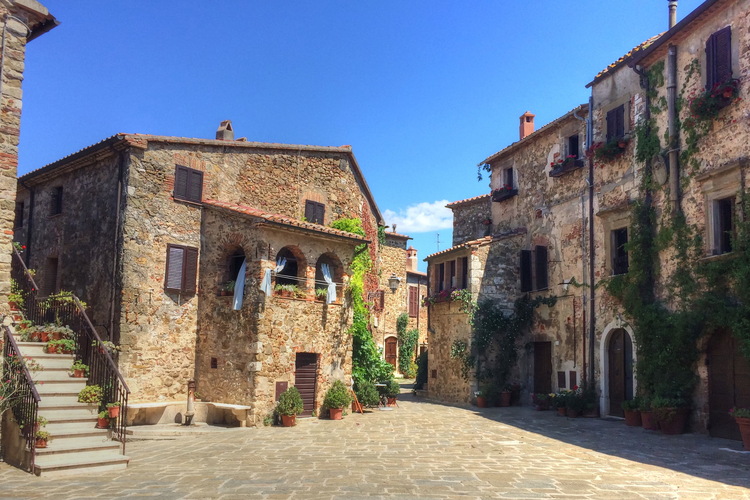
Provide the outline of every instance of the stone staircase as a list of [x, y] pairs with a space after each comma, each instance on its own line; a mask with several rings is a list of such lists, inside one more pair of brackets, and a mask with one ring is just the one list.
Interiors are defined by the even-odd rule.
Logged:
[[121, 444], [110, 439], [110, 430], [96, 428], [97, 416], [97, 405], [77, 402], [78, 393], [85, 387], [87, 379], [70, 377], [69, 373], [74, 360], [74, 355], [56, 354], [47, 354], [44, 350], [45, 343], [35, 342], [21, 342], [19, 336], [13, 333], [22, 356], [31, 358], [42, 368], [31, 374], [41, 399], [38, 410], [38, 415], [47, 419], [45, 430], [51, 433], [47, 448], [36, 448], [34, 471], [36, 475], [54, 475], [79, 473], [83, 471], [107, 471], [125, 469], [130, 458], [121, 453]]

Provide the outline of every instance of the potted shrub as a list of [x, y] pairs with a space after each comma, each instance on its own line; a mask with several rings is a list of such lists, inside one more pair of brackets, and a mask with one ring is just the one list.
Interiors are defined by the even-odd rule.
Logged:
[[92, 403], [100, 403], [102, 398], [102, 388], [98, 385], [90, 385], [83, 388], [79, 393], [78, 398], [78, 402], [94, 404]]
[[296, 387], [290, 387], [280, 395], [276, 408], [276, 413], [281, 416], [282, 425], [285, 427], [290, 427], [296, 425], [296, 415], [300, 414], [304, 409], [302, 397]]
[[66, 338], [56, 341], [58, 344], [58, 353], [67, 354], [72, 354], [75, 350], [76, 345], [74, 340]]
[[731, 409], [729, 413], [735, 420], [739, 427], [744, 449], [750, 452], [750, 408], [742, 408], [736, 407]]
[[659, 427], [664, 434], [680, 434], [685, 432], [686, 425], [689, 414], [689, 408], [684, 400], [680, 398], [674, 398], [656, 397], [652, 400], [652, 404], [658, 423]]
[[50, 340], [46, 342], [45, 351], [49, 354], [53, 354], [58, 352], [58, 349], [60, 345], [60, 341], [58, 340]]
[[301, 293], [300, 289], [297, 285], [291, 284], [277, 284], [274, 288], [274, 290], [279, 296], [288, 298], [297, 297]]
[[35, 444], [36, 448], [46, 448], [50, 436], [49, 432], [41, 430], [35, 431]]
[[119, 402], [115, 402], [111, 403], [108, 403], [106, 406], [108, 413], [109, 417], [114, 419], [115, 418], [119, 417], [121, 403]]
[[397, 398], [400, 393], [400, 386], [395, 379], [391, 379], [386, 383], [385, 392], [386, 397], [388, 406], [397, 406]]
[[641, 397], [639, 406], [641, 419], [641, 424], [644, 429], [651, 430], [658, 430], [659, 428], [658, 422], [657, 420], [651, 404], [651, 399], [648, 397]]
[[552, 400], [553, 405], [561, 417], [566, 415], [567, 398], [568, 399], [570, 391], [563, 389], [557, 392]]
[[360, 404], [364, 407], [377, 407], [380, 400], [380, 396], [375, 385], [369, 382], [357, 382], [355, 385], [355, 393]]
[[330, 419], [335, 420], [341, 420], [344, 407], [348, 406], [351, 402], [351, 397], [349, 393], [349, 389], [340, 380], [336, 380], [326, 394], [323, 404], [324, 407], [328, 408]]
[[315, 291], [315, 296], [316, 300], [323, 301], [325, 301], [327, 297], [327, 288], [316, 288]]
[[536, 393], [532, 395], [532, 401], [534, 405], [536, 411], [541, 411], [548, 410], [550, 406], [551, 400], [551, 396], [555, 396], [550, 394], [540, 393]]
[[571, 418], [577, 418], [586, 408], [587, 404], [586, 399], [578, 386], [574, 386], [573, 391], [570, 391], [567, 396], [565, 401], [566, 415]]
[[631, 400], [622, 401], [621, 405], [624, 412], [626, 426], [641, 426], [641, 422], [640, 403], [638, 397], [635, 397]]
[[109, 427], [110, 421], [108, 417], [108, 412], [107, 410], [103, 410], [98, 413], [97, 418], [97, 423], [96, 428], [103, 429], [105, 429]]
[[81, 378], [88, 375], [89, 369], [88, 365], [84, 364], [82, 361], [78, 360], [71, 366], [72, 373], [71, 375], [76, 378]]

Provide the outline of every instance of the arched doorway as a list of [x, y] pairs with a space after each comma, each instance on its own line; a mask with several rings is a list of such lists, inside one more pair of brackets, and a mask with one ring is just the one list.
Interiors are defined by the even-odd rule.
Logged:
[[633, 399], [633, 357], [632, 342], [628, 333], [623, 328], [618, 328], [611, 333], [608, 345], [608, 370], [609, 414], [615, 416], [625, 416], [622, 407], [622, 401]]
[[395, 368], [393, 369], [397, 368], [397, 337], [389, 337], [385, 339], [385, 361], [391, 364]]
[[741, 439], [737, 425], [728, 413], [730, 409], [736, 406], [743, 407], [750, 407], [750, 364], [741, 352], [738, 340], [726, 329], [716, 330], [709, 343], [707, 356], [709, 399], [709, 432], [712, 437], [717, 437], [737, 440]]

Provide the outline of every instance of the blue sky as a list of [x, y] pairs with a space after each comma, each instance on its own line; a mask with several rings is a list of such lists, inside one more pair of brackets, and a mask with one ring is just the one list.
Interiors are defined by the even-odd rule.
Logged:
[[[438, 250], [450, 247], [450, 213], [444, 203], [489, 192], [487, 180], [476, 182], [476, 164], [518, 139], [518, 117], [527, 110], [535, 114], [537, 129], [589, 99], [585, 85], [602, 69], [642, 41], [667, 28], [667, 0], [531, 0], [478, 0], [459, 2], [408, 0], [356, 1], [160, 1], [42, 0], [62, 24], [29, 44], [26, 61], [19, 173], [26, 173], [119, 132], [212, 138], [220, 120], [232, 119], [236, 135], [254, 141], [333, 146], [351, 145], [387, 223], [397, 223], [398, 232], [411, 235], [421, 258]], [[679, 0], [678, 20], [697, 7], [700, 0]]]

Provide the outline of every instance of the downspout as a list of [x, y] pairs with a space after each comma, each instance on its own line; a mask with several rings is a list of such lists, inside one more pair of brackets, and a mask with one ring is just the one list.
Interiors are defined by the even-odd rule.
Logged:
[[20, 178], [16, 181], [29, 192], [29, 216], [26, 231], [26, 252], [25, 257], [26, 265], [30, 267], [30, 260], [32, 252], [31, 247], [32, 249], [31, 243], [33, 227], [34, 202], [35, 200], [35, 190], [26, 185]]
[[118, 160], [118, 178], [116, 202], [115, 219], [113, 239], [113, 254], [111, 275], [110, 296], [110, 303], [109, 307], [110, 311], [109, 326], [109, 330], [110, 340], [119, 342], [119, 331], [116, 339], [115, 336], [115, 316], [117, 289], [117, 274], [120, 262], [119, 242], [120, 232], [121, 206], [123, 192], [124, 174], [125, 152], [120, 152]]
[[[590, 311], [589, 340], [588, 351], [589, 349], [588, 384], [592, 387], [595, 381], [594, 359], [595, 353], [595, 323], [596, 319], [595, 308], [595, 256], [594, 233], [594, 160], [593, 155], [589, 155], [589, 169], [587, 178], [589, 195], [588, 215], [589, 221], [589, 299]], [[593, 85], [589, 102], [589, 108], [586, 144], [588, 148], [593, 142], [593, 112], [594, 106]]]
[[[585, 226], [586, 222], [585, 207], [585, 188], [581, 193], [581, 247], [582, 283], [586, 283], [587, 279], [586, 262], [587, 253], [586, 250], [586, 235]], [[586, 359], [586, 329], [585, 312], [587, 303], [585, 290], [582, 294], [582, 311], [583, 315], [582, 328], [582, 359], [583, 365], [582, 369], [583, 379], [586, 380], [586, 370], [587, 366]], [[586, 128], [585, 149], [592, 143], [590, 132], [590, 128], [592, 112], [592, 99], [590, 99], [587, 119], [579, 116], [577, 111], [572, 115], [577, 119], [586, 123]], [[576, 364], [577, 349], [576, 316], [575, 295], [573, 301], [574, 342], [574, 368]]]
[[677, 112], [676, 108], [677, 100], [677, 47], [671, 44], [668, 49], [667, 66], [667, 101], [668, 105], [667, 109], [668, 121], [668, 159], [669, 175], [670, 197], [674, 214], [680, 213], [679, 172], [678, 156], [679, 150], [679, 140], [677, 132]]

